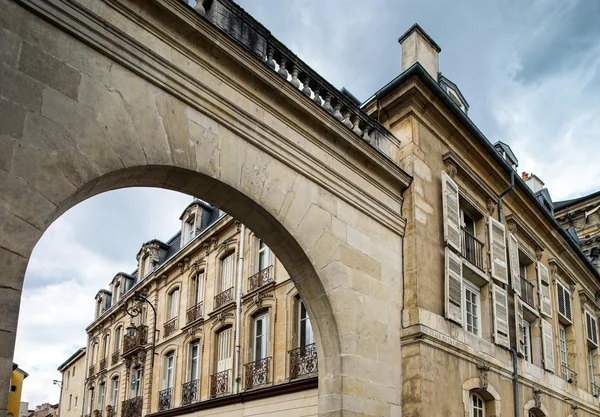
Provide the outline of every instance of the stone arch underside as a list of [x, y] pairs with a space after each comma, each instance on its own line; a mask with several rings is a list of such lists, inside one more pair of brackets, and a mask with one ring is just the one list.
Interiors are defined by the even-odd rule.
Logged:
[[[367, 144], [357, 142], [339, 125], [324, 123], [329, 115], [302, 111], [294, 94], [282, 105], [282, 95], [265, 88], [264, 68], [254, 69], [264, 78], [257, 80], [231, 70], [233, 52], [215, 50], [211, 44], [193, 51], [201, 58], [212, 57], [214, 66], [202, 68], [188, 54], [189, 62], [179, 61], [177, 47], [165, 52], [172, 71], [188, 71], [197, 84], [183, 87], [165, 76], [163, 80], [133, 70], [104, 51], [98, 51], [33, 13], [28, 6], [43, 14], [46, 1], [0, 1], [0, 93], [0, 264], [3, 270], [0, 280], [0, 373], [4, 377], [11, 366], [22, 282], [32, 248], [52, 222], [72, 206], [102, 192], [125, 187], [144, 186], [167, 188], [200, 197], [239, 219], [263, 238], [290, 273], [314, 323], [319, 355], [319, 415], [341, 415], [352, 412], [393, 414], [400, 406], [401, 369], [399, 349], [401, 290], [401, 239], [404, 223], [400, 215], [402, 190], [408, 185], [405, 177], [385, 160], [374, 162]], [[94, 13], [105, 18], [115, 12], [106, 2], [94, 2]], [[0, 377], [0, 417], [5, 406], [8, 380]], [[153, 49], [167, 48], [146, 33], [136, 33]], [[116, 13], [112, 25], [124, 27], [131, 22]], [[267, 79], [286, 94], [289, 86], [279, 79]]]

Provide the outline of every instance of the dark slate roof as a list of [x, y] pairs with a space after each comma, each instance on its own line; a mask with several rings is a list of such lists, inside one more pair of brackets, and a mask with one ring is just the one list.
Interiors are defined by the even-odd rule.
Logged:
[[596, 198], [596, 197], [600, 196], [600, 190], [585, 196], [580, 197], [573, 199], [561, 201], [554, 203], [554, 210], [558, 211], [566, 207], [568, 207], [579, 203], [584, 201], [588, 199]]
[[518, 160], [509, 145], [501, 141], [497, 141], [493, 146], [498, 150], [500, 150], [505, 153], [512, 161], [514, 165], [518, 165]]
[[438, 82], [441, 84], [445, 84], [452, 88], [458, 95], [461, 100], [462, 100], [466, 110], [468, 110], [470, 106], [460, 90], [457, 85], [447, 78], [448, 77], [443, 76], [441, 72], [438, 75]]
[[570, 227], [566, 229], [566, 230], [569, 235], [577, 245], [581, 245], [580, 241], [577, 235], [577, 233], [574, 227], [575, 226], [570, 226]]

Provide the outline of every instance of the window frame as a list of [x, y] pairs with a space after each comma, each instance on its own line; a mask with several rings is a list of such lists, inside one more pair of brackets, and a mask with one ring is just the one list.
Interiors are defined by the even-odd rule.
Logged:
[[559, 324], [559, 354], [561, 362], [561, 372], [562, 376], [565, 381], [569, 378], [568, 371], [565, 374], [565, 368], [569, 369], [568, 362], [568, 342], [567, 337], [566, 328], [563, 324]]
[[174, 388], [175, 376], [175, 351], [170, 351], [165, 355], [164, 372], [165, 372], [163, 380], [163, 389], [170, 389]]
[[[263, 311], [253, 316], [252, 325], [252, 361], [257, 361], [269, 357], [269, 333], [270, 335], [269, 326], [270, 321], [269, 318], [269, 311]], [[260, 322], [262, 333], [258, 336], [257, 329]], [[260, 346], [260, 355], [258, 355], [259, 351]], [[260, 343], [258, 339], [260, 336]]]
[[[167, 302], [167, 314], [168, 312], [167, 321], [173, 320], [178, 317], [179, 307], [180, 289], [181, 288], [177, 287], [173, 289], [168, 293]], [[175, 296], [176, 293], [176, 298]]]
[[524, 345], [523, 349], [524, 351], [524, 360], [530, 363], [533, 363], [532, 347], [531, 332], [531, 323], [526, 320], [523, 320], [522, 328], [523, 333]]
[[[301, 298], [297, 296], [297, 334], [298, 334], [296, 347], [301, 348], [315, 343], [314, 333], [308, 312]], [[303, 323], [304, 325], [305, 335], [310, 335], [310, 338], [304, 338], [306, 340], [303, 340], [303, 334], [302, 329]], [[309, 339], [310, 339], [310, 343], [302, 343]], [[303, 317], [303, 310], [305, 314], [305, 317]]]
[[470, 417], [486, 417], [486, 401], [482, 396], [475, 392], [471, 392], [470, 395], [470, 414], [469, 412]]
[[[188, 383], [200, 379], [200, 341], [192, 341], [189, 345], [189, 368]], [[194, 347], [197, 351], [196, 357], [194, 355]], [[194, 361], [196, 362], [194, 367]]]
[[[481, 325], [482, 322], [481, 317], [481, 288], [477, 286], [468, 280], [463, 278], [463, 326], [464, 330], [476, 336], [481, 337], [482, 332]], [[468, 328], [468, 318], [469, 312], [467, 308], [467, 292], [471, 292], [475, 295], [476, 301], [475, 311], [476, 315], [477, 325], [474, 332]]]
[[118, 376], [111, 378], [111, 383], [112, 387], [111, 392], [111, 399], [114, 415], [118, 415], [117, 412], [118, 412], [119, 394], [119, 378]]

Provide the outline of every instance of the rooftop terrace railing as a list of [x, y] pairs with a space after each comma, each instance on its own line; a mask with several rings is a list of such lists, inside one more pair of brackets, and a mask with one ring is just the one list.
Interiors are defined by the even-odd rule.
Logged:
[[277, 73], [308, 98], [315, 105], [321, 107], [360, 138], [369, 143], [379, 151], [391, 159], [394, 154], [394, 150], [399, 148], [400, 141], [381, 124], [363, 112], [357, 99], [338, 90], [303, 61], [282, 43], [273, 36], [267, 29], [231, 0], [216, 0], [200, 2], [182, 0], [222, 31]]

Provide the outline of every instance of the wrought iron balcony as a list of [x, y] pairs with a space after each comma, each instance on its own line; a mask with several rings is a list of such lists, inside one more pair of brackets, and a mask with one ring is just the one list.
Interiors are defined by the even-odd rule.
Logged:
[[231, 370], [229, 369], [224, 371], [213, 374], [210, 377], [210, 397], [214, 398], [228, 394], [231, 390], [230, 381], [230, 374]]
[[577, 373], [573, 370], [563, 363], [561, 366], [563, 379], [567, 382], [571, 384], [577, 384]]
[[95, 365], [90, 365], [89, 367], [89, 371], [88, 376], [91, 376], [95, 374]]
[[478, 268], [482, 270], [484, 269], [483, 260], [484, 244], [475, 237], [468, 232], [465, 228], [462, 228], [462, 242], [461, 253], [463, 257]]
[[199, 380], [194, 380], [183, 384], [182, 389], [182, 400], [181, 405], [183, 406], [193, 404], [199, 400]]
[[598, 397], [600, 396], [600, 386], [597, 385], [593, 382], [591, 382], [591, 392], [593, 396]]
[[290, 380], [301, 376], [313, 374], [318, 372], [318, 362], [316, 344], [312, 344], [306, 345], [289, 351], [290, 359]]
[[134, 336], [125, 335], [123, 339], [123, 355], [139, 347], [143, 347], [147, 344], [148, 334], [148, 327], [145, 325], [141, 325], [137, 327], [137, 330]]
[[159, 392], [159, 396], [158, 411], [162, 411], [170, 409], [173, 407], [173, 388], [168, 388]]
[[105, 370], [107, 366], [107, 358], [104, 358], [100, 360], [99, 367], [99, 371], [101, 372]]
[[119, 362], [120, 352], [118, 351], [116, 351], [112, 354], [111, 359], [111, 365], [115, 365]]
[[523, 277], [520, 277], [521, 283], [521, 299], [531, 307], [536, 310], [535, 301], [535, 286], [533, 282], [527, 280]]
[[273, 276], [273, 267], [272, 265], [268, 267], [251, 276], [248, 280], [248, 291], [252, 291], [257, 289], [273, 281], [274, 277]]
[[199, 319], [203, 316], [203, 303], [201, 302], [186, 310], [186, 323], [188, 324], [195, 321]]
[[165, 338], [173, 334], [174, 334], [177, 329], [177, 317], [175, 317], [167, 321], [164, 325], [164, 338]]
[[143, 396], [139, 396], [134, 398], [129, 399], [122, 402], [121, 411], [121, 417], [141, 417], [142, 412], [143, 400]]
[[267, 357], [244, 365], [244, 389], [247, 390], [268, 384], [270, 379], [270, 367], [271, 357]]
[[214, 308], [215, 310], [225, 305], [234, 301], [234, 288], [232, 287], [218, 294], [214, 297]]

